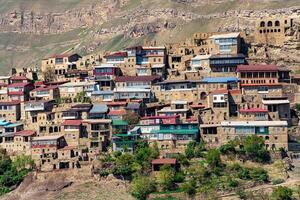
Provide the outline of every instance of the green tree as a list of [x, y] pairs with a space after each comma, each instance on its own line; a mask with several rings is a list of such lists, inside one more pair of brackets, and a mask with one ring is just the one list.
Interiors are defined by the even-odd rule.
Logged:
[[133, 171], [132, 170], [132, 165], [134, 161], [134, 157], [131, 154], [125, 153], [116, 158], [116, 165], [113, 169], [113, 171], [112, 171], [114, 175], [129, 176], [131, 175]]
[[236, 154], [236, 150], [234, 145], [231, 141], [230, 143], [224, 144], [221, 146], [220, 146], [219, 150], [221, 154], [225, 155], [232, 154]]
[[140, 200], [142, 200], [146, 199], [148, 195], [152, 192], [154, 192], [156, 188], [155, 187], [155, 183], [151, 178], [144, 176], [138, 176], [134, 178], [131, 184], [131, 194], [136, 198]]
[[34, 162], [31, 157], [32, 156], [28, 156], [23, 154], [24, 155], [20, 155], [15, 158], [12, 164], [12, 166], [16, 168], [17, 170], [26, 169], [24, 168], [32, 169], [33, 165], [34, 167]]
[[129, 111], [123, 116], [123, 120], [127, 121], [130, 126], [131, 126], [135, 125], [139, 123], [139, 117], [135, 112]]
[[280, 187], [275, 188], [272, 193], [272, 195], [271, 195], [274, 200], [292, 200], [293, 190], [287, 187], [283, 186], [278, 186]]
[[47, 67], [43, 73], [42, 72], [44, 80], [47, 82], [51, 82], [56, 80], [56, 76], [54, 68], [50, 67]]
[[265, 148], [265, 146], [264, 139], [255, 135], [251, 135], [253, 136], [248, 136], [244, 141], [244, 149], [249, 159], [250, 159], [257, 162], [266, 162], [270, 160], [269, 153]]
[[192, 142], [189, 142], [185, 150], [185, 154], [188, 159], [190, 159], [194, 157], [194, 151], [196, 144], [194, 141], [190, 141]]
[[222, 165], [220, 154], [219, 150], [215, 149], [212, 149], [208, 150], [206, 157], [206, 160], [210, 168], [215, 169], [217, 167], [221, 167]]
[[0, 175], [2, 175], [12, 167], [12, 162], [10, 158], [7, 154], [5, 150], [4, 149], [0, 149]]
[[197, 159], [198, 158], [203, 156], [203, 151], [205, 150], [205, 146], [204, 143], [200, 142], [201, 143], [196, 144], [194, 151], [194, 155]]
[[91, 103], [91, 101], [90, 97], [86, 96], [86, 92], [82, 91], [82, 92], [77, 93], [74, 99], [74, 102], [83, 103]]
[[173, 168], [169, 165], [165, 165], [161, 167], [157, 177], [157, 181], [158, 183], [164, 191], [167, 191], [172, 189], [174, 185], [175, 172]]

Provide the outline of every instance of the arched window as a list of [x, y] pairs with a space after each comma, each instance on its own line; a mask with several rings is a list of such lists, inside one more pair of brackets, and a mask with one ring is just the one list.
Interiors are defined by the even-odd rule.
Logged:
[[280, 26], [280, 22], [279, 21], [275, 21], [275, 26]]
[[278, 33], [279, 32], [282, 30], [278, 29]]
[[260, 22], [260, 27], [265, 27], [265, 22], [263, 21]]
[[53, 127], [50, 127], [49, 129], [49, 133], [53, 133]]
[[268, 21], [267, 25], [268, 27], [272, 27], [272, 21]]
[[206, 94], [205, 92], [201, 92], [200, 97], [201, 100], [205, 100], [207, 95]]

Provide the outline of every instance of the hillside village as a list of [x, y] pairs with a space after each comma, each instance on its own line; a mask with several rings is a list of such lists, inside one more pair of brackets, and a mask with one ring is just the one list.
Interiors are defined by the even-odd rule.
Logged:
[[[9, 76], [0, 76], [0, 146], [12, 160], [22, 155], [30, 157], [34, 163], [34, 171], [41, 173], [78, 169], [89, 165], [93, 174], [96, 170], [95, 161], [99, 160], [107, 162], [109, 156], [114, 155], [117, 161], [123, 155], [138, 156], [142, 143], [148, 151], [150, 167], [141, 166], [156, 174], [161, 170], [170, 170], [167, 165], [177, 172], [186, 165], [181, 155], [186, 155], [188, 160], [198, 156], [188, 154], [186, 149], [199, 149], [213, 155], [218, 154], [212, 150], [220, 149], [220, 153], [233, 152], [242, 160], [247, 160], [242, 153], [244, 142], [251, 138], [261, 142], [259, 148], [270, 153], [270, 158], [264, 154], [255, 155], [254, 162], [273, 162], [284, 159], [290, 161], [299, 158], [300, 147], [299, 138], [299, 123], [300, 79], [297, 66], [290, 67], [273, 64], [271, 60], [266, 64], [255, 58], [256, 51], [255, 46], [281, 46], [292, 40], [300, 42], [300, 27], [296, 19], [288, 17], [257, 19], [256, 28], [253, 32], [220, 32], [198, 33], [184, 42], [159, 46], [153, 41], [145, 41], [144, 46], [130, 46], [119, 51], [83, 56], [76, 53], [68, 53], [56, 54], [43, 59], [39, 68], [18, 70], [14, 69]], [[111, 173], [111, 166], [103, 164], [99, 169], [102, 177]], [[213, 164], [207, 161], [216, 175], [223, 166], [219, 161]], [[114, 171], [113, 175], [126, 176], [128, 172]], [[234, 145], [233, 149], [224, 150], [226, 145]], [[186, 187], [194, 183], [189, 181]], [[235, 146], [233, 141], [240, 141]]]

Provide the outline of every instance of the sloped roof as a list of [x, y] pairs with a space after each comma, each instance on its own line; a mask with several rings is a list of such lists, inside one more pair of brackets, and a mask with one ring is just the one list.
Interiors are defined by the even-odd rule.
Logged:
[[71, 125], [78, 126], [82, 124], [82, 120], [66, 120], [61, 124], [64, 125]]
[[138, 82], [153, 81], [157, 79], [160, 79], [161, 77], [157, 75], [153, 75], [155, 76], [120, 76], [116, 77], [115, 82]]
[[155, 164], [163, 164], [161, 165], [166, 164], [176, 164], [177, 160], [174, 158], [159, 158], [161, 159], [156, 159], [152, 160], [152, 162], [150, 163]]
[[90, 111], [91, 114], [98, 113], [106, 113], [108, 110], [108, 106], [105, 104], [94, 104], [91, 110]]
[[266, 72], [264, 71], [270, 72], [274, 72], [278, 71], [278, 67], [275, 65], [266, 65], [261, 64], [257, 65], [238, 65], [237, 68], [237, 72], [248, 72], [253, 71], [258, 72], [256, 71]]

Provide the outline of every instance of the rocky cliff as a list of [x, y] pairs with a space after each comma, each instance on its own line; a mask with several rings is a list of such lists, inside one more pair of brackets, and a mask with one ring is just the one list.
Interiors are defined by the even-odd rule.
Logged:
[[255, 0], [215, 0], [211, 1], [189, 0], [168, 0], [164, 1], [154, 0], [109, 0], [97, 1], [91, 0], [84, 4], [70, 4], [73, 0], [59, 0], [63, 9], [58, 5], [44, 5], [44, 0], [40, 0], [26, 6], [18, 3], [8, 9], [0, 9], [0, 65], [2, 69], [10, 67], [22, 67], [30, 65], [38, 65], [40, 59], [48, 54], [69, 51], [76, 51], [84, 54], [102, 50], [118, 49], [130, 44], [141, 43], [147, 39], [155, 39], [159, 43], [175, 42], [184, 40], [195, 32], [214, 31], [229, 31], [246, 30], [250, 33], [254, 27], [254, 20], [262, 16], [278, 14], [285, 15], [300, 14], [300, 5], [296, 0], [276, 1], [266, 0], [262, 2]]

